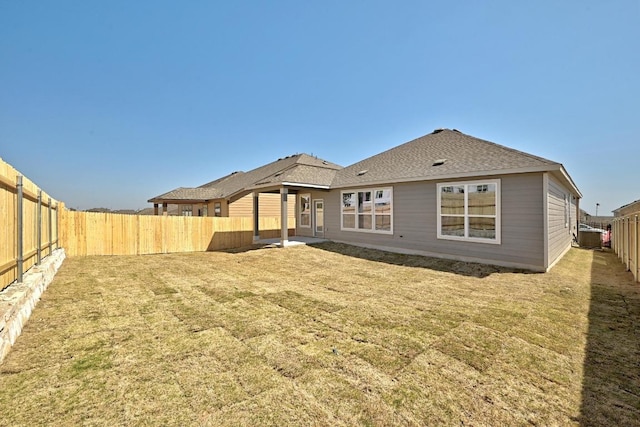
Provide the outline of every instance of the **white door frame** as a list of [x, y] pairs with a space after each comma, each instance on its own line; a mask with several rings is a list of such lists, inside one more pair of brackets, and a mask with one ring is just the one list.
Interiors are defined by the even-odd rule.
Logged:
[[[313, 233], [316, 237], [320, 235], [324, 236], [324, 203], [323, 199], [313, 199]], [[322, 220], [321, 226], [321, 230], [318, 230], [318, 225], [317, 214], [318, 204], [321, 204]]]

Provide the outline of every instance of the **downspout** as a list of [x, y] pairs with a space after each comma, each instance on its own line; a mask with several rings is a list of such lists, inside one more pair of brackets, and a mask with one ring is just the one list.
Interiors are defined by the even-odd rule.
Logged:
[[576, 240], [578, 239], [579, 228], [580, 218], [580, 207], [579, 209], [580, 202], [580, 198], [578, 197], [576, 197], [576, 211], [575, 226], [576, 234], [575, 232]]

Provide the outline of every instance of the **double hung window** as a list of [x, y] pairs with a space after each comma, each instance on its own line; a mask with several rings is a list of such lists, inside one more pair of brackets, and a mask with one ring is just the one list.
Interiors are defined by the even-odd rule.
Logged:
[[392, 188], [375, 188], [373, 189], [351, 190], [341, 192], [341, 228], [344, 230], [349, 230], [392, 234], [393, 231], [392, 216], [392, 205], [393, 201], [392, 192]]
[[485, 181], [442, 183], [437, 185], [438, 198], [437, 203], [438, 214], [437, 237], [441, 239], [460, 240], [500, 244], [500, 180], [487, 180]]

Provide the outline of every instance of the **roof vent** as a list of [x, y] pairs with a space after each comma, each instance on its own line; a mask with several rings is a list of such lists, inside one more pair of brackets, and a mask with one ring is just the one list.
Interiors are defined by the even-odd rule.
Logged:
[[432, 166], [440, 166], [444, 164], [447, 160], [448, 159], [439, 159], [433, 162]]
[[366, 169], [364, 170], [359, 171], [356, 175], [358, 176], [362, 176], [368, 172], [368, 170]]
[[435, 129], [432, 133], [432, 134], [436, 134], [441, 132], [445, 130], [444, 128], [437, 128], [439, 129]]
[[279, 172], [275, 174], [274, 173], [274, 177], [278, 177], [282, 175], [283, 174], [282, 170], [281, 172]]

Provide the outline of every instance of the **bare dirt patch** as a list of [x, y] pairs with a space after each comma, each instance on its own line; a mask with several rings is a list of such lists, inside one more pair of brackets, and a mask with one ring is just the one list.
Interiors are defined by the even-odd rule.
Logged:
[[393, 254], [329, 243], [318, 246], [170, 255], [68, 258], [44, 296], [10, 354], [0, 366], [0, 425], [121, 425], [635, 425], [640, 417], [640, 383], [637, 364], [640, 359], [640, 289], [613, 254], [574, 249], [548, 274], [535, 274], [481, 265]]

